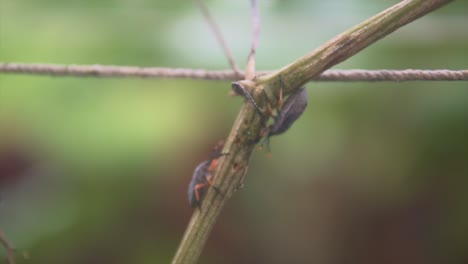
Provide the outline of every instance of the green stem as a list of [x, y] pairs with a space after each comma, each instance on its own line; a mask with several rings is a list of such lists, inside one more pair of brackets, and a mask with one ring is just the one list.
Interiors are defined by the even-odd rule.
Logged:
[[286, 85], [284, 91], [287, 95], [331, 67], [349, 58], [368, 46], [393, 32], [399, 28], [454, 0], [405, 0], [385, 10], [332, 39], [315, 50], [301, 58], [277, 71], [265, 76], [261, 76], [257, 81], [257, 84], [263, 86], [267, 89], [272, 89], [267, 93], [277, 93], [279, 89], [279, 77], [280, 75]]
[[[262, 89], [266, 89], [267, 94], [272, 93], [277, 93], [280, 87], [280, 76], [286, 86], [284, 91], [287, 95], [327, 69], [345, 60], [380, 39], [406, 24], [454, 0], [405, 0], [393, 6], [334, 38], [317, 49], [280, 70], [266, 76], [259, 77], [255, 82], [244, 82], [244, 86], [252, 92], [260, 107], [264, 107], [265, 103], [260, 96]], [[259, 135], [265, 121], [261, 119], [250, 103], [244, 102], [222, 152], [230, 154], [221, 158], [214, 175], [215, 183], [225, 195], [221, 196], [210, 189], [203, 201], [201, 211], [196, 210], [187, 228], [180, 245], [172, 262], [174, 264], [187, 264], [196, 263], [208, 237], [225, 203], [241, 183], [245, 175], [254, 146], [253, 142]]]

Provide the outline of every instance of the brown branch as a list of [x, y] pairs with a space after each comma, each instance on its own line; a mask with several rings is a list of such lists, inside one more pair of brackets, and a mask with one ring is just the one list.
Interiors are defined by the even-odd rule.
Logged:
[[[254, 92], [253, 95], [261, 107], [265, 106], [265, 101], [261, 95], [264, 88], [268, 92], [276, 92], [280, 85], [279, 77], [284, 79], [286, 93], [292, 91], [334, 65], [350, 57], [379, 39], [389, 34], [398, 28], [422, 16], [451, 1], [452, 0], [405, 0], [360, 24], [347, 32], [340, 35], [310, 54], [287, 66], [277, 72], [253, 81], [241, 81], [242, 85]], [[221, 159], [214, 173], [215, 184], [223, 192], [222, 196], [209, 188], [200, 210], [195, 211], [177, 251], [172, 263], [177, 264], [183, 263], [187, 264], [196, 262], [215, 223], [225, 203], [241, 183], [246, 171], [256, 140], [260, 135], [261, 128], [265, 126], [266, 119], [260, 116], [249, 102], [244, 102], [222, 152], [230, 154]]]
[[[244, 78], [242, 72], [239, 77], [234, 71], [228, 70], [220, 70], [214, 71], [199, 69], [156, 68], [124, 66], [84, 65], [33, 64], [11, 63], [0, 63], [0, 74], [42, 75], [60, 77], [94, 77], [119, 78], [123, 77], [130, 78], [160, 78], [213, 80], [236, 81]], [[422, 70], [409, 69], [405, 70], [327, 70], [320, 75], [312, 79], [312, 81], [332, 81], [355, 82], [371, 82], [394, 81], [398, 82], [407, 81], [453, 81], [468, 80], [468, 70], [447, 70], [443, 69], [435, 70]], [[264, 75], [273, 72], [269, 71], [259, 71], [257, 75]]]
[[211, 15], [208, 9], [204, 3], [203, 0], [194, 0], [201, 11], [207, 22], [215, 35], [216, 38], [219, 44], [222, 48], [226, 57], [228, 60], [232, 70], [238, 75], [240, 75], [240, 71], [224, 38], [221, 31], [218, 26], [217, 24]]
[[406, 70], [328, 70], [324, 72], [317, 77], [312, 78], [313, 81], [333, 81], [356, 82], [374, 82], [391, 81], [395, 82], [412, 81], [455, 81], [468, 80], [468, 70], [448, 70], [444, 69], [434, 70], [422, 70], [408, 69]]

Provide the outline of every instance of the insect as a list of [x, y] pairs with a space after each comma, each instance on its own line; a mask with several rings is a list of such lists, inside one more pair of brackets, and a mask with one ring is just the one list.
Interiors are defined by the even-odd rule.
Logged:
[[[234, 82], [231, 87], [236, 94], [242, 95], [254, 106], [256, 110], [262, 117], [274, 116], [274, 120], [273, 124], [263, 129], [259, 138], [254, 141], [256, 143], [260, 142], [261, 137], [265, 137], [263, 144], [265, 142], [270, 153], [269, 138], [272, 136], [281, 134], [288, 130], [292, 125], [303, 113], [307, 105], [307, 90], [303, 87], [296, 90], [283, 102], [282, 87], [280, 90], [277, 106], [277, 115], [273, 116], [273, 110], [268, 102], [267, 104], [267, 114], [264, 113], [247, 90], [241, 84]], [[269, 100], [264, 90], [263, 92], [267, 102], [270, 101]], [[284, 85], [282, 78], [280, 76], [280, 81], [281, 85]]]
[[[288, 130], [292, 125], [302, 114], [307, 106], [307, 92], [305, 88], [301, 87], [289, 96], [284, 102], [284, 103], [279, 109], [276, 116], [273, 116], [275, 122], [268, 127], [264, 129], [262, 133], [264, 135], [268, 150], [270, 152], [269, 142], [269, 138], [272, 136], [281, 134]], [[282, 93], [280, 89], [280, 94], [279, 105], [281, 104], [282, 98]], [[269, 112], [272, 113], [271, 108], [269, 105]]]
[[221, 152], [223, 143], [218, 143], [213, 149], [210, 159], [204, 161], [197, 166], [193, 174], [192, 179], [189, 185], [188, 190], [188, 197], [189, 203], [191, 207], [197, 207], [201, 210], [201, 200], [205, 193], [208, 187], [213, 187], [218, 194], [222, 194], [218, 187], [214, 186], [213, 180], [211, 176], [211, 172], [215, 169], [219, 158], [220, 157], [227, 154]]
[[302, 114], [307, 106], [307, 93], [306, 88], [302, 87], [298, 89], [288, 97], [281, 108], [278, 113], [274, 118], [274, 123], [269, 127], [269, 131], [268, 136], [278, 135], [283, 133], [289, 129], [292, 125]]
[[244, 96], [255, 108], [258, 113], [263, 117], [265, 116], [265, 115], [261, 109], [257, 104], [250, 93], [240, 84], [235, 82], [233, 83], [232, 84], [232, 89], [236, 94]]

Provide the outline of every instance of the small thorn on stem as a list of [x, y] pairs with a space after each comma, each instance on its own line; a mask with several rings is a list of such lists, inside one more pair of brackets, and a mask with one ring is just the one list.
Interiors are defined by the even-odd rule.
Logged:
[[272, 116], [273, 114], [273, 110], [269, 102], [267, 102], [267, 114], [268, 116]]
[[277, 109], [278, 109], [282, 106], [283, 102], [283, 88], [281, 87], [279, 91], [279, 98], [277, 104]]

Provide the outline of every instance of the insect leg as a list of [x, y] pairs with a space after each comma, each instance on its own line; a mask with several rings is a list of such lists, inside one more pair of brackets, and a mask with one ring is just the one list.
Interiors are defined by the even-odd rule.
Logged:
[[199, 183], [194, 186], [193, 189], [195, 196], [195, 203], [200, 211], [201, 209], [201, 197], [200, 193], [202, 189], [206, 187], [206, 183]]
[[200, 197], [200, 192], [199, 194], [200, 189], [204, 188], [208, 185], [206, 183], [202, 183], [200, 184], [196, 184], [194, 187], [195, 198], [197, 202], [198, 206], [199, 205], [201, 200]]

